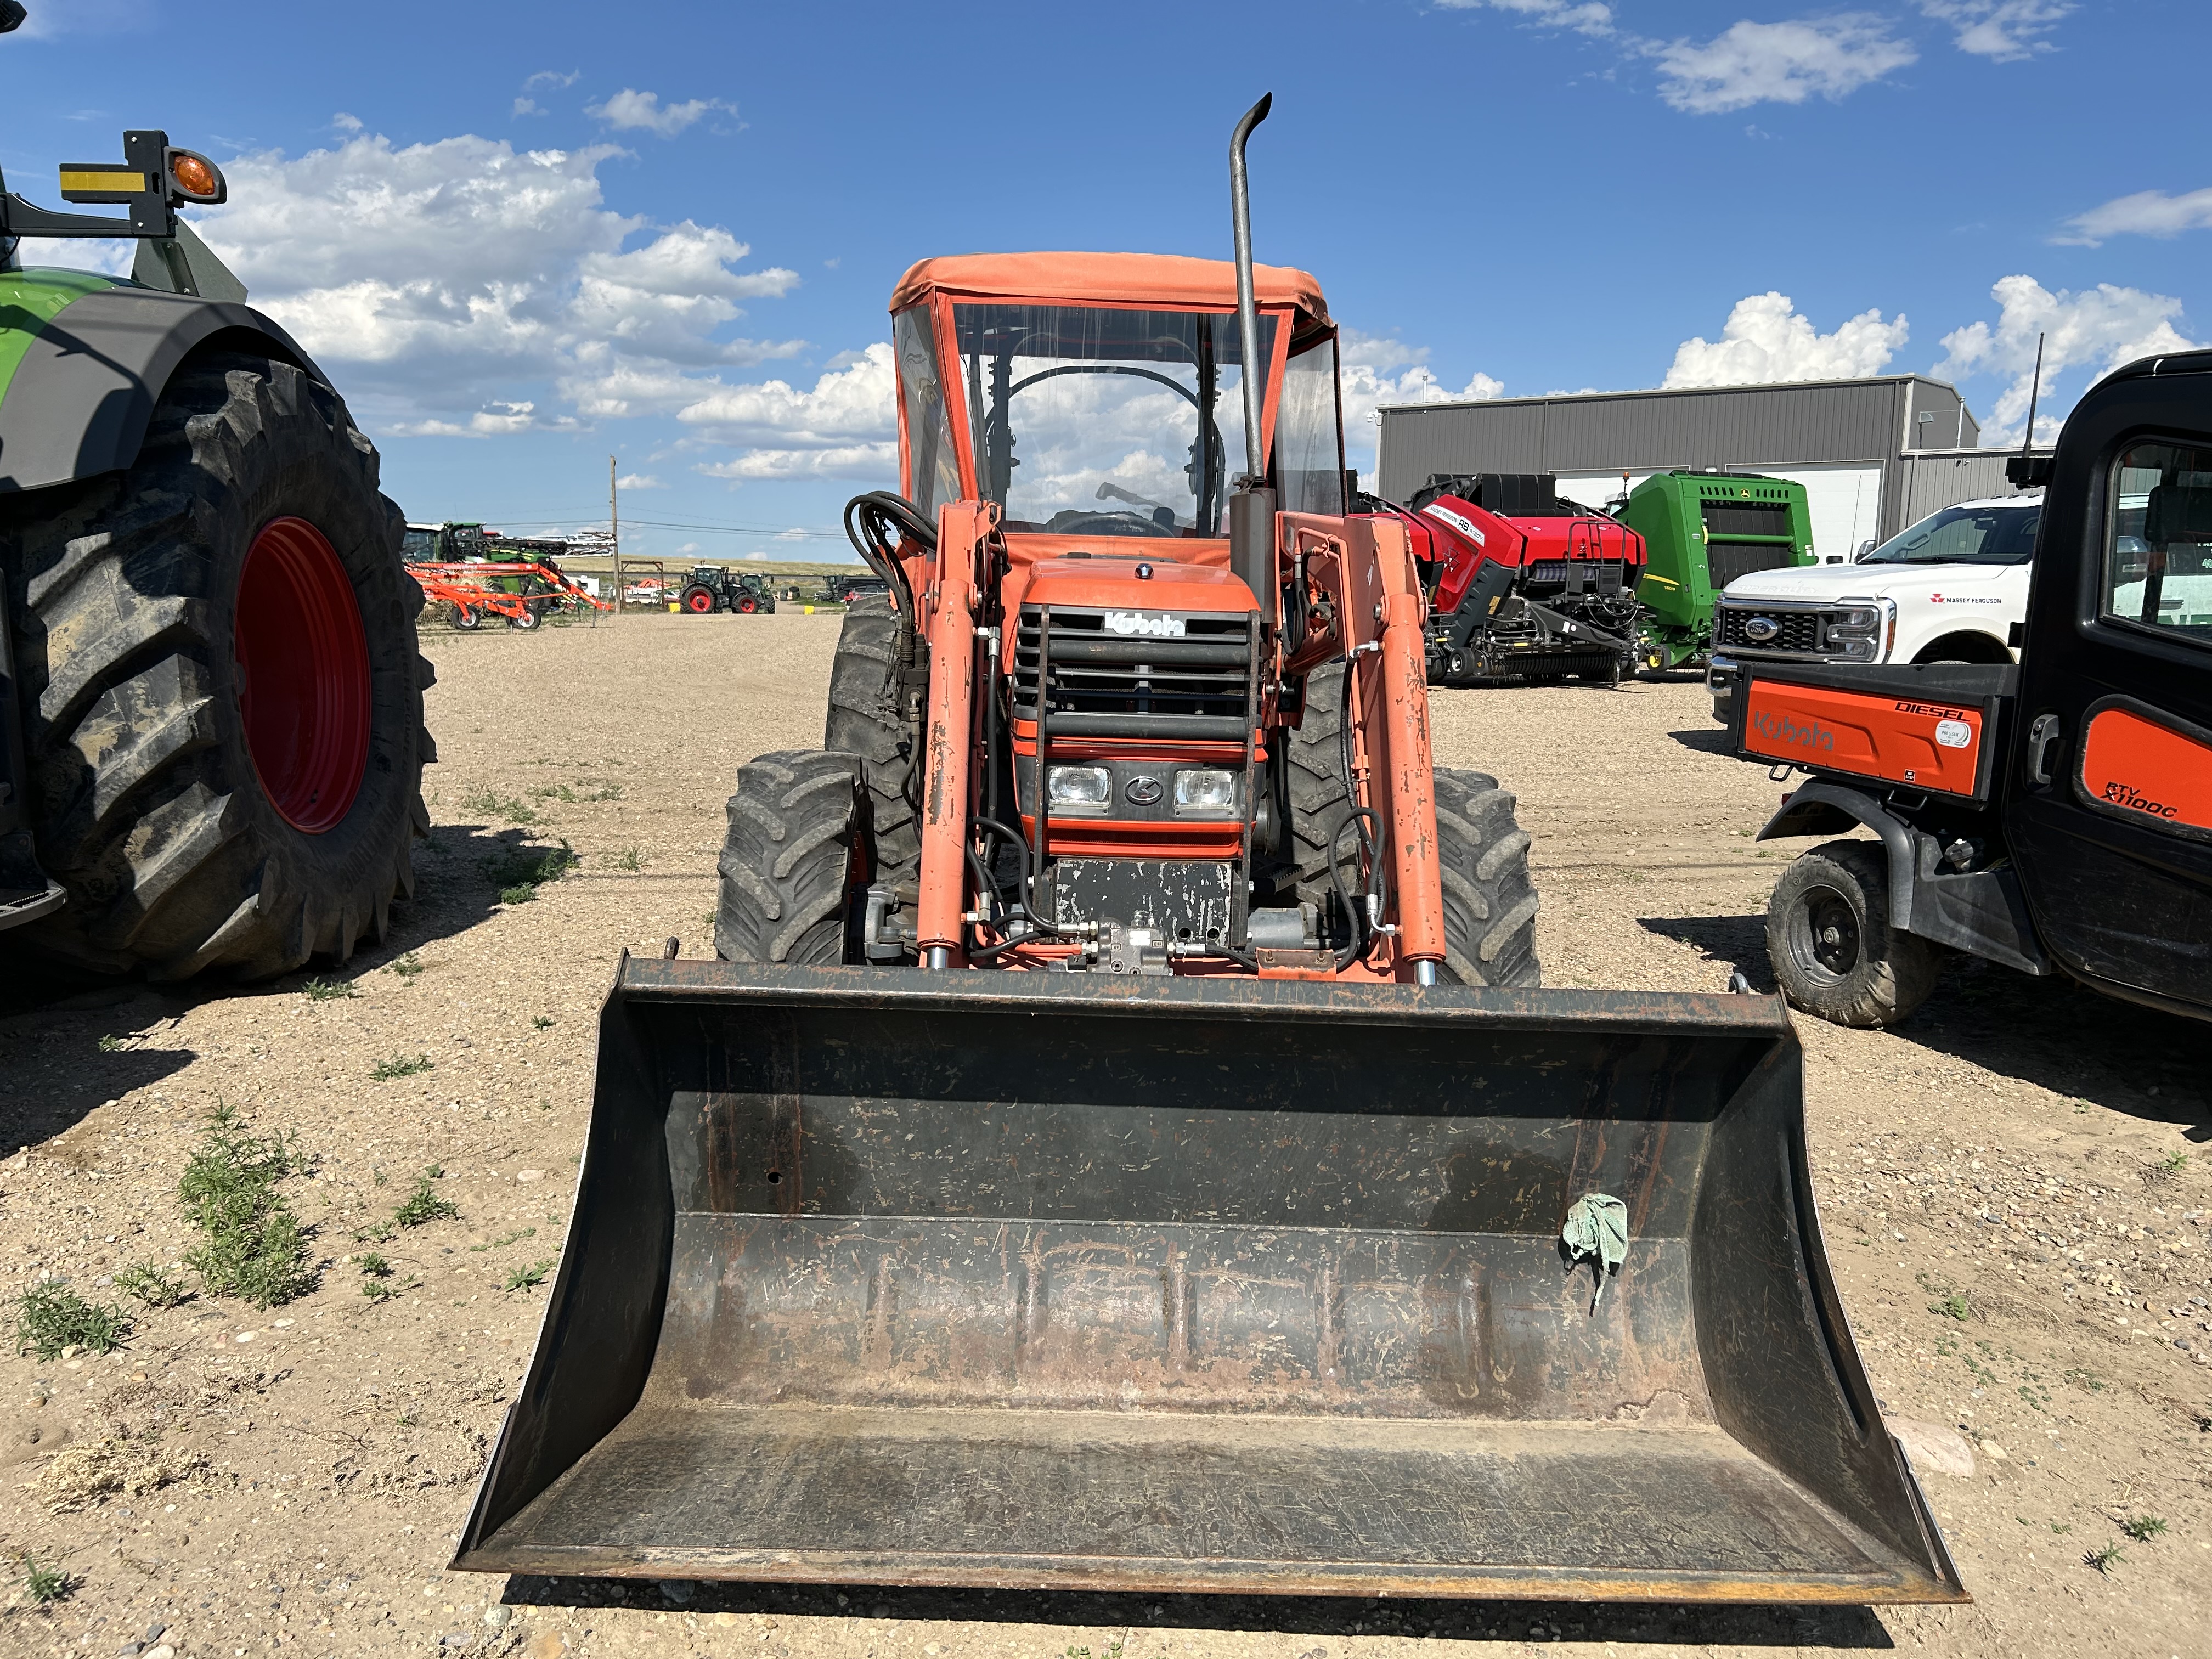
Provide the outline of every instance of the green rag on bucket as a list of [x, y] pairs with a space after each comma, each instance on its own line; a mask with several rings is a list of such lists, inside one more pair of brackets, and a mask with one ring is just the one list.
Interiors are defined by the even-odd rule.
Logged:
[[1624, 1201], [1607, 1194], [1591, 1194], [1576, 1201], [1568, 1212], [1560, 1236], [1574, 1261], [1596, 1257], [1596, 1286], [1590, 1310], [1595, 1315], [1608, 1271], [1617, 1271], [1625, 1258], [1628, 1237], [1627, 1209]]

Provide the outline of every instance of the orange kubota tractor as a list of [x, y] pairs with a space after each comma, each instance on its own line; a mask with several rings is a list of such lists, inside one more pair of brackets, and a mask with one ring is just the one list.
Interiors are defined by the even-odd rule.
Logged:
[[892, 296], [905, 496], [862, 496], [848, 520], [891, 599], [848, 612], [832, 677], [825, 750], [768, 756], [741, 769], [723, 860], [717, 961], [624, 962], [601, 1024], [594, 1109], [572, 1226], [540, 1339], [463, 1534], [456, 1566], [488, 1571], [888, 1583], [1681, 1600], [1949, 1601], [1964, 1595], [1924, 1503], [1879, 1415], [1826, 1271], [1806, 1169], [1799, 1051], [1778, 1000], [1536, 991], [1527, 838], [1492, 779], [1431, 766], [1421, 588], [1400, 525], [1346, 514], [1334, 325], [1310, 276], [1250, 265], [1241, 159], [1260, 106], [1231, 144], [1237, 264], [1125, 255], [971, 257], [917, 264]]

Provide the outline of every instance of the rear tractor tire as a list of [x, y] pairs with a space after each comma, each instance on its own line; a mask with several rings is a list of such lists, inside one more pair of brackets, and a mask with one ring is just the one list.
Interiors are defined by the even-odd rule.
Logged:
[[717, 608], [717, 601], [713, 590], [702, 585], [694, 585], [683, 589], [678, 603], [684, 613], [698, 615], [711, 615]]
[[820, 751], [781, 751], [760, 757], [739, 769], [736, 793], [728, 799], [728, 827], [719, 865], [720, 890], [715, 931], [716, 955], [731, 962], [830, 966], [857, 960], [860, 901], [872, 866], [858, 757]]
[[162, 391], [136, 462], [125, 471], [10, 498], [0, 510], [0, 544], [13, 544], [9, 578], [31, 781], [29, 808], [40, 861], [68, 893], [65, 907], [11, 937], [52, 958], [95, 972], [179, 980], [205, 970], [255, 979], [350, 955], [362, 939], [384, 935], [392, 898], [411, 894], [410, 842], [429, 828], [419, 779], [435, 750], [422, 726], [422, 690], [434, 677], [416, 647], [422, 592], [400, 562], [401, 514], [378, 490], [378, 456], [336, 393], [286, 362], [227, 353], [188, 361]]
[[[1439, 975], [1465, 985], [1533, 989], [1541, 982], [1533, 935], [1538, 901], [1528, 869], [1529, 836], [1516, 825], [1514, 797], [1486, 775], [1438, 767], [1434, 775], [1447, 954]], [[1357, 841], [1352, 834], [1334, 836], [1350, 812], [1341, 757], [1343, 665], [1318, 667], [1308, 676], [1304, 714], [1289, 746], [1293, 857], [1298, 861], [1297, 896], [1342, 930], [1347, 924], [1328, 866], [1333, 838], [1339, 855], [1349, 859]]]
[[1910, 1016], [1934, 989], [1942, 965], [1942, 948], [1917, 936], [1894, 929], [1889, 925], [1887, 853], [1875, 843], [1833, 842], [1800, 856], [1780, 877], [1770, 902], [1765, 925], [1766, 946], [1778, 981], [1790, 1005], [1833, 1024], [1865, 1029], [1893, 1024]]

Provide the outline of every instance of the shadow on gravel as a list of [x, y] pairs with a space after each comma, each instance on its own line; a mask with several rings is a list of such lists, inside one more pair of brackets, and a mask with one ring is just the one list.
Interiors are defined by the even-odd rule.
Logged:
[[192, 1062], [195, 1051], [161, 1047], [161, 1033], [139, 1030], [169, 1020], [187, 1004], [137, 986], [112, 986], [62, 996], [33, 1012], [0, 1018], [0, 1155], [42, 1143], [72, 1128], [94, 1109], [131, 1091], [158, 1083]]
[[[873, 1586], [779, 1586], [700, 1581], [643, 1581], [515, 1576], [502, 1598], [510, 1605], [676, 1609], [699, 1615], [721, 1613], [816, 1618], [866, 1618], [1061, 1626], [1073, 1633], [1128, 1628], [1283, 1632], [1323, 1638], [1389, 1635], [1463, 1640], [1485, 1638], [1530, 1639], [1540, 1630], [1553, 1639], [1721, 1645], [1891, 1650], [1893, 1641], [1872, 1609], [1862, 1607], [1726, 1607], [1469, 1601], [1165, 1595], [1110, 1592], [892, 1589]], [[1121, 1650], [1127, 1659], [1154, 1659], [1154, 1650], [1135, 1640]]]
[[[2212, 1030], [2197, 1022], [2106, 997], [2061, 975], [2039, 980], [1972, 958], [1954, 957], [1929, 1001], [1891, 1032], [1899, 1039], [2137, 1119], [2189, 1126], [2192, 1139], [2212, 1140], [2212, 1106], [2202, 1062]], [[1713, 960], [1720, 983], [1730, 969], [1742, 972], [1755, 989], [1771, 992], [1776, 985], [1765, 946], [1763, 914], [1748, 915], [1638, 919], [1646, 931], [1689, 945]]]
[[1727, 728], [1715, 726], [1708, 728], [1680, 730], [1670, 732], [1668, 736], [1681, 746], [1698, 753], [1722, 756], [1732, 756], [1735, 750]]

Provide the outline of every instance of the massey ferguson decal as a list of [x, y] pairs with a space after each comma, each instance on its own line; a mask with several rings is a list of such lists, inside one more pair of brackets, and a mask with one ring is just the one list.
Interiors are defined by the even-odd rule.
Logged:
[[1747, 687], [1741, 751], [1748, 756], [1789, 763], [1812, 771], [1882, 781], [1958, 796], [1974, 797], [1979, 789], [1983, 714], [1977, 708], [1918, 702], [1762, 678], [1753, 670]]
[[2098, 711], [2088, 722], [2082, 745], [2081, 781], [2084, 793], [2094, 802], [2124, 816], [2179, 828], [2212, 831], [2212, 748], [2160, 723], [2117, 707]]

